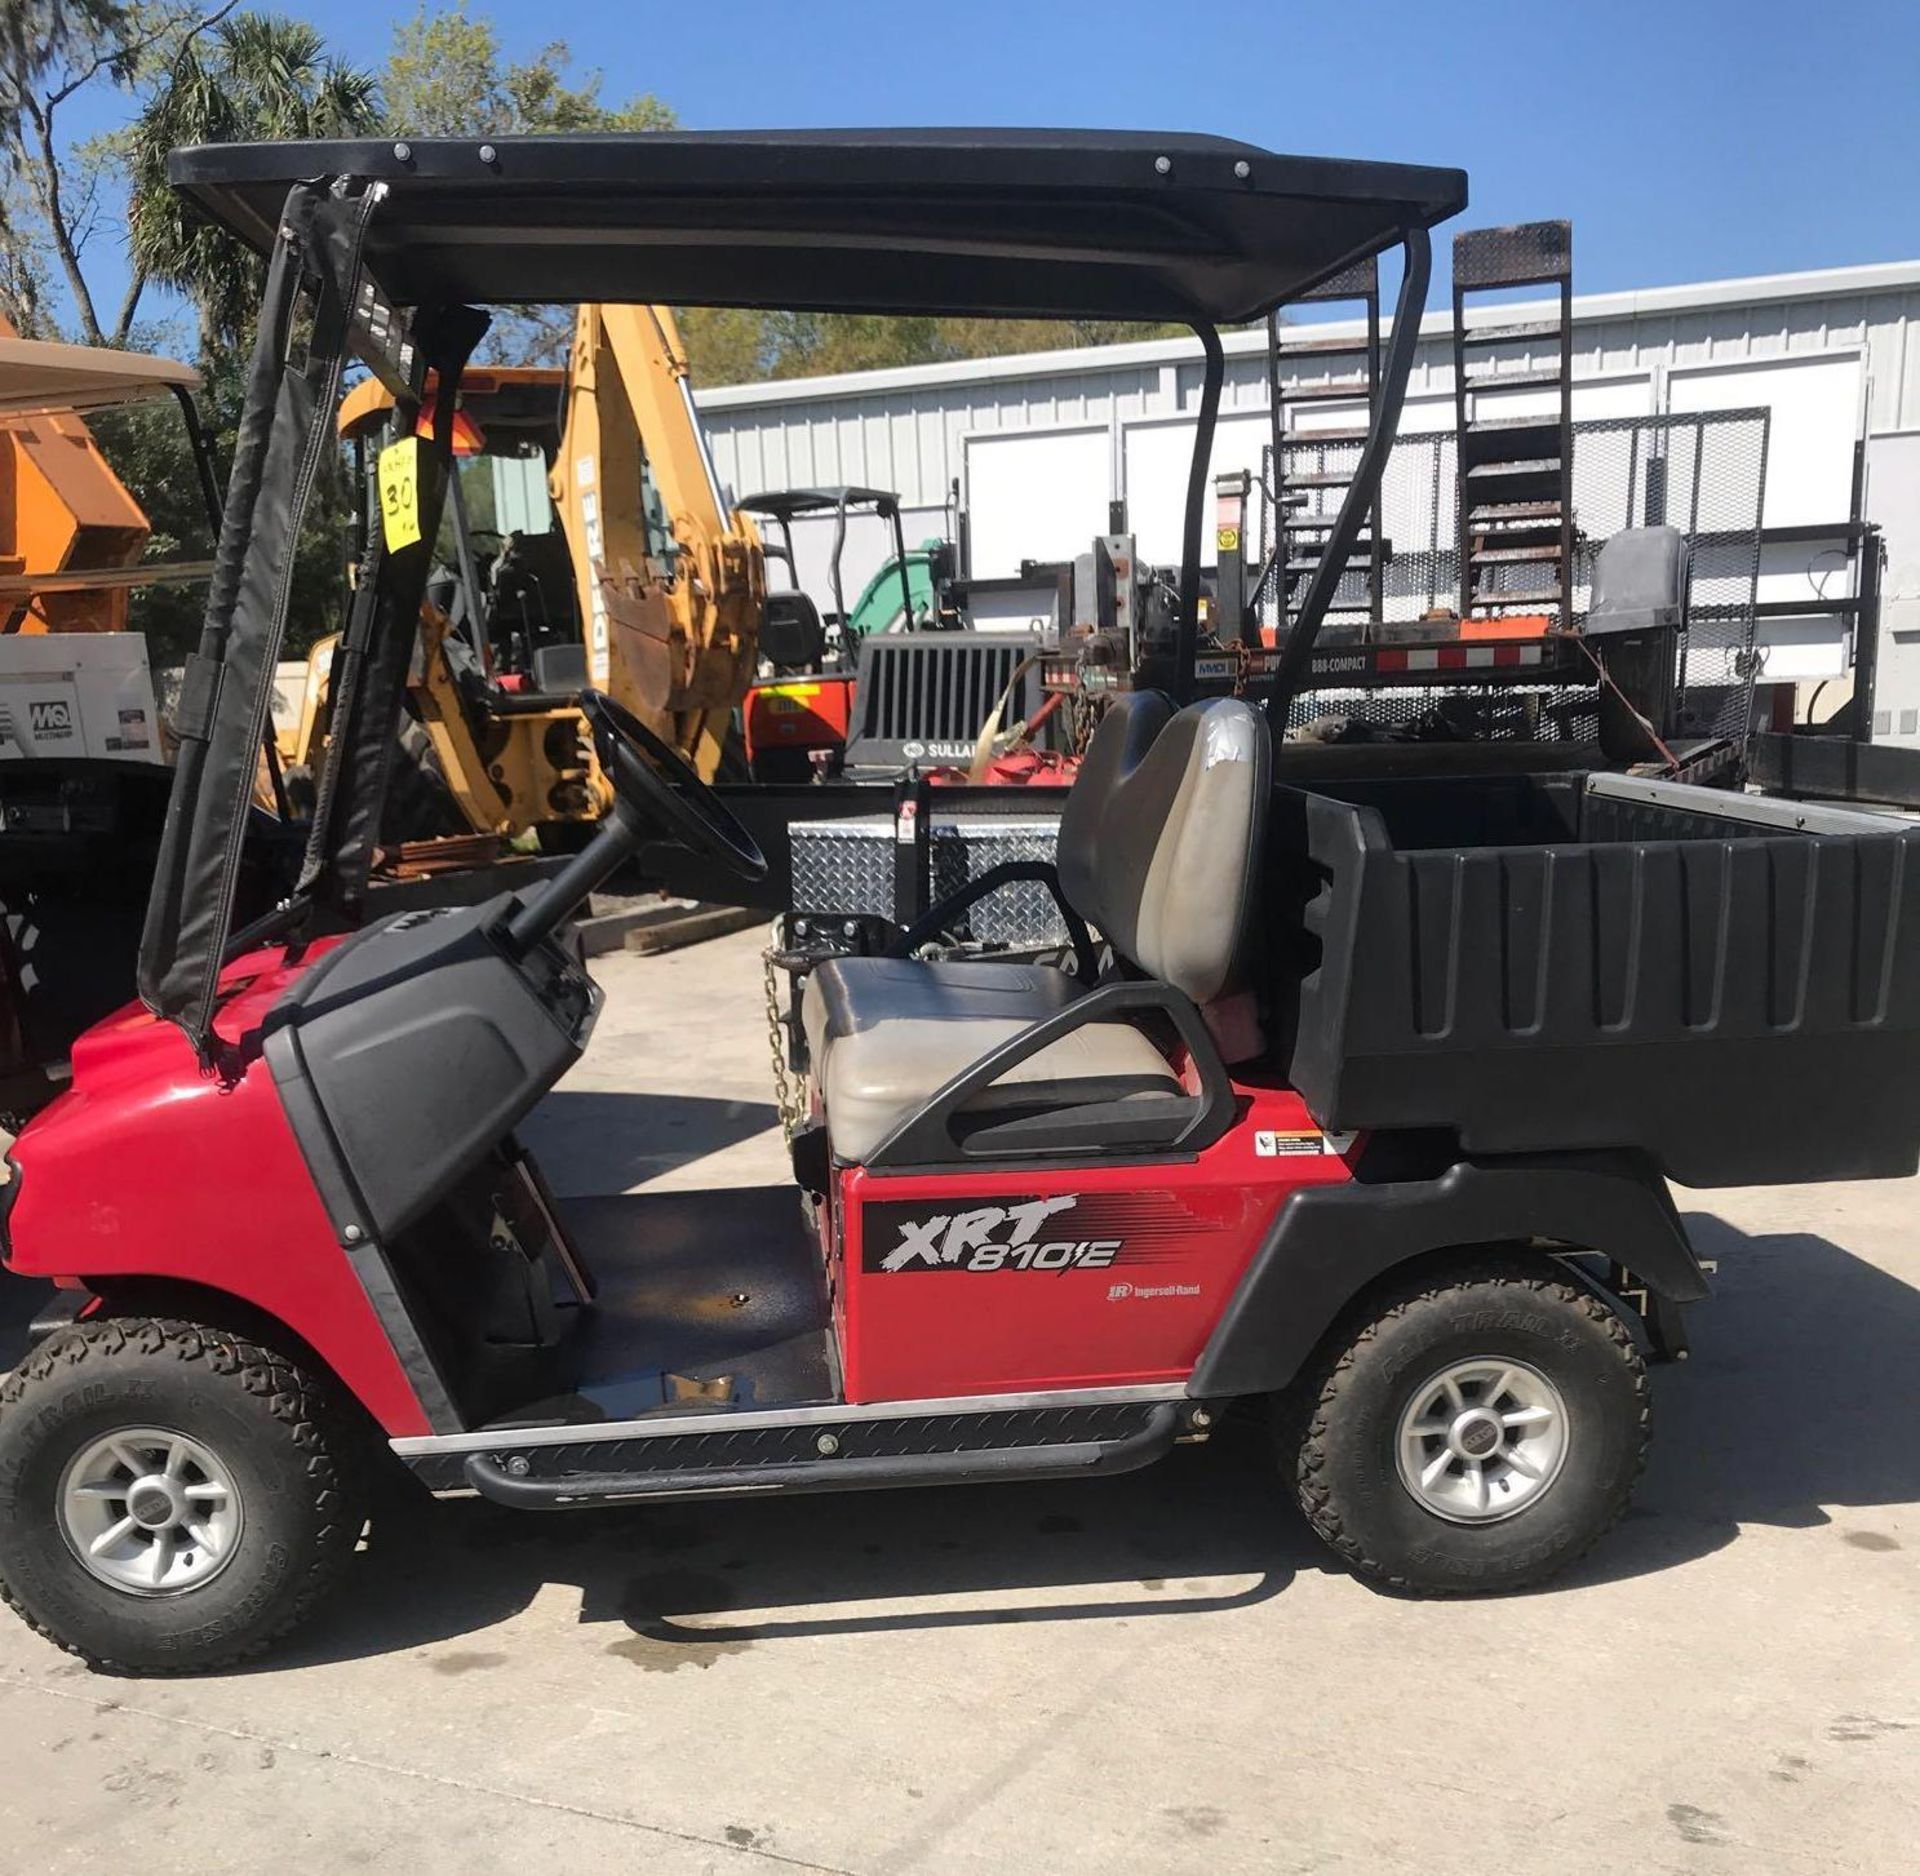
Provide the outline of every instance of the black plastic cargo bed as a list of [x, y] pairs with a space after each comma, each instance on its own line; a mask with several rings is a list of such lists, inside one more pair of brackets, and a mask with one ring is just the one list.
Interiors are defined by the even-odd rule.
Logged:
[[1914, 877], [1919, 830], [1890, 817], [1605, 774], [1334, 781], [1275, 789], [1273, 990], [1292, 1081], [1328, 1130], [1448, 1127], [1473, 1154], [1594, 1148], [1643, 1148], [1672, 1179], [1700, 1186], [1902, 1175], [1920, 1165], [1920, 884]]

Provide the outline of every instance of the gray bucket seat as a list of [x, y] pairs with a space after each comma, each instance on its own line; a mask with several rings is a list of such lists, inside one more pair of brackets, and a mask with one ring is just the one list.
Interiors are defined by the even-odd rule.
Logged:
[[[1057, 863], [1064, 898], [1112, 950], [1111, 976], [1159, 980], [1195, 1004], [1229, 1060], [1258, 1051], [1257, 1034], [1241, 1012], [1259, 852], [1269, 791], [1269, 748], [1264, 723], [1245, 702], [1220, 698], [1178, 710], [1159, 692], [1122, 695], [1101, 723], [1062, 815]], [[832, 960], [808, 977], [802, 1000], [802, 1019], [834, 1157], [860, 1164], [954, 1078], [1034, 1024], [1068, 1009], [1093, 988], [1050, 966], [983, 961], [944, 963], [885, 957]], [[966, 1115], [1004, 1117], [1182, 1095], [1183, 1083], [1161, 1046], [1127, 1020], [1093, 1020], [1069, 1031], [967, 1098]]]

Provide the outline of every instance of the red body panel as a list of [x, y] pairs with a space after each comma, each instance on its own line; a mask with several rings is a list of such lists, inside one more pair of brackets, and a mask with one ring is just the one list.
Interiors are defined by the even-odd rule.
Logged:
[[303, 1335], [391, 1436], [427, 1433], [431, 1427], [322, 1207], [257, 1040], [265, 1012], [333, 941], [321, 941], [290, 964], [279, 948], [240, 957], [221, 974], [224, 997], [216, 1027], [227, 1048], [221, 1069], [204, 1071], [181, 1031], [133, 1004], [88, 1031], [74, 1046], [72, 1086], [30, 1123], [10, 1152], [19, 1188], [7, 1221], [8, 1267], [17, 1273], [97, 1287], [128, 1276], [186, 1280], [241, 1298]]
[[[1241, 1112], [1230, 1133], [1191, 1160], [1168, 1164], [886, 1175], [851, 1168], [839, 1177], [829, 1254], [846, 1399], [867, 1402], [1183, 1381], [1191, 1372], [1284, 1199], [1299, 1187], [1345, 1182], [1351, 1172], [1290, 1089], [1238, 1085]], [[16, 1272], [109, 1291], [116, 1277], [188, 1281], [243, 1300], [302, 1335], [392, 1437], [432, 1432], [429, 1420], [327, 1217], [259, 1046], [265, 1013], [332, 942], [323, 940], [292, 962], [278, 948], [239, 958], [222, 975], [221, 1066], [204, 1071], [181, 1032], [132, 1005], [89, 1031], [75, 1047], [73, 1085], [16, 1140], [7, 1265]]]
[[1344, 1182], [1351, 1176], [1347, 1159], [1329, 1149], [1298, 1096], [1286, 1089], [1242, 1085], [1243, 1112], [1230, 1133], [1188, 1163], [1072, 1170], [878, 1175], [851, 1168], [840, 1179], [841, 1242], [835, 1251], [835, 1302], [847, 1397], [858, 1402], [1178, 1381], [1188, 1377], [1284, 1198], [1299, 1187]]
[[850, 721], [854, 678], [851, 674], [825, 674], [798, 678], [778, 678], [756, 683], [747, 692], [742, 711], [744, 742], [749, 761], [775, 750], [835, 749], [845, 745]]

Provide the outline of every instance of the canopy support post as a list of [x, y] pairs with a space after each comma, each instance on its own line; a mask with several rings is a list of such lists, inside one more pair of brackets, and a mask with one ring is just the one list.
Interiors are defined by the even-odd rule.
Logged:
[[831, 591], [844, 647], [847, 641], [849, 627], [843, 591], [841, 565], [848, 524], [848, 491], [843, 487], [839, 492], [836, 508], [835, 527], [830, 568]]
[[[286, 622], [301, 518], [327, 450], [367, 222], [380, 196], [372, 190], [354, 198], [302, 183], [289, 192], [274, 243], [199, 644], [189, 658], [175, 715], [180, 745], [142, 938], [137, 979], [141, 997], [152, 1013], [179, 1024], [204, 1060], [210, 1061], [218, 977], [237, 890], [249, 801], [270, 724], [272, 676]], [[310, 285], [315, 305], [303, 363], [296, 369], [287, 355], [298, 299]]]
[[910, 576], [904, 532], [900, 509], [897, 503], [892, 508], [892, 529], [902, 602], [902, 631], [911, 631], [915, 624]]
[[395, 550], [378, 545], [366, 635], [350, 678], [339, 669], [342, 652], [336, 654], [334, 719], [301, 885], [351, 921], [359, 922], [381, 825], [406, 700], [406, 675], [419, 636], [421, 608], [450, 482], [456, 474], [451, 438], [461, 375], [490, 322], [486, 313], [457, 304], [422, 309], [413, 320], [414, 341], [435, 385], [433, 426], [420, 453], [417, 490], [419, 539]]
[[1185, 509], [1180, 594], [1180, 614], [1177, 625], [1173, 695], [1181, 705], [1193, 700], [1198, 649], [1198, 609], [1200, 593], [1200, 556], [1211, 458], [1224, 379], [1224, 353], [1217, 330], [1209, 323], [1194, 326], [1204, 351], [1204, 370]]
[[[180, 410], [186, 430], [202, 496], [207, 511], [211, 537], [217, 548], [223, 521], [223, 506], [212, 444], [192, 391], [178, 383], [168, 386]], [[276, 810], [283, 823], [290, 819], [290, 809], [284, 783], [284, 774], [274, 731], [270, 720], [262, 736], [262, 749]]]

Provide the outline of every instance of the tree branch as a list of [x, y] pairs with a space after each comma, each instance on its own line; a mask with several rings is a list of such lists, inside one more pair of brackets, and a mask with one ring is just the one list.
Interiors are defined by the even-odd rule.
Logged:
[[51, 111], [30, 94], [23, 102], [34, 130], [40, 153], [32, 171], [32, 181], [73, 298], [86, 342], [99, 346], [103, 341], [92, 297], [65, 217], [57, 156], [53, 142]]
[[84, 197], [70, 210], [69, 223], [76, 255], [82, 255], [95, 227], [99, 184], [97, 175], [89, 175], [85, 181]]
[[[33, 127], [38, 154], [25, 163], [87, 341], [97, 345], [105, 342], [80, 256], [85, 237], [63, 200], [59, 159], [54, 136], [54, 117], [59, 107], [111, 66], [129, 67], [192, 19], [193, 23], [180, 40], [172, 60], [176, 67], [196, 38], [233, 13], [241, 0], [225, 0], [208, 10], [191, 8], [169, 11], [132, 39], [100, 49], [90, 61], [69, 70], [65, 80], [41, 97], [22, 87], [21, 108]], [[137, 269], [128, 286], [115, 327], [114, 343], [124, 343], [145, 284], [145, 273]]]
[[[128, 42], [102, 50], [85, 66], [70, 74], [66, 82], [48, 94], [44, 102], [48, 114], [83, 88], [109, 66], [135, 61], [191, 18], [196, 10], [189, 8], [163, 15], [151, 29]], [[240, 0], [224, 0], [222, 4], [199, 19], [182, 40], [181, 51], [197, 36], [233, 11]]]
[[131, 276], [116, 319], [111, 341], [116, 347], [123, 347], [128, 343], [135, 314], [147, 280], [145, 269], [136, 269]]
[[206, 13], [184, 36], [176, 49], [173, 64], [178, 67], [195, 40], [227, 17], [240, 4], [240, 0], [224, 0], [223, 4]]

